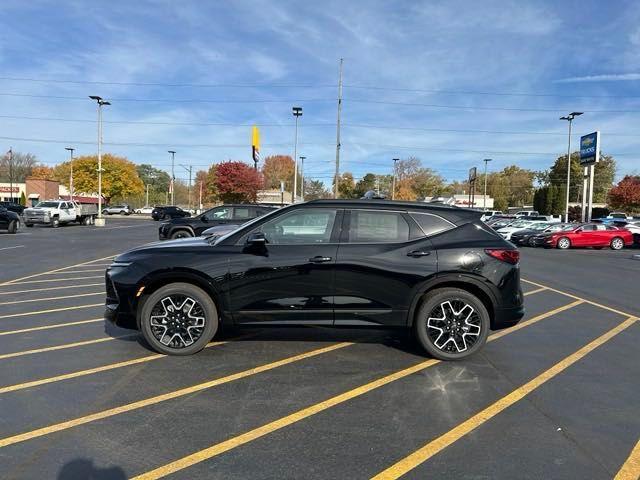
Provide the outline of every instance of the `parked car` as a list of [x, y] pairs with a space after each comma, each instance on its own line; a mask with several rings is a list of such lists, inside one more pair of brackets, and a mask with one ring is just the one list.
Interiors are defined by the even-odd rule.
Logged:
[[150, 215], [154, 209], [154, 207], [146, 206], [145, 207], [141, 207], [134, 210], [134, 214]]
[[121, 215], [129, 215], [133, 212], [129, 205], [125, 204], [120, 204], [118, 205], [114, 205], [103, 208], [102, 213], [104, 215], [120, 214]]
[[0, 201], [0, 207], [3, 207], [10, 211], [19, 214], [17, 215], [22, 215], [26, 207], [22, 205], [13, 202], [5, 201]]
[[190, 213], [176, 206], [158, 206], [153, 208], [151, 215], [152, 219], [156, 221], [161, 220], [168, 220], [174, 218], [190, 217]]
[[485, 222], [491, 218], [498, 215], [502, 215], [502, 211], [494, 210], [484, 211], [481, 217], [481, 220]]
[[534, 239], [536, 235], [547, 233], [551, 233], [562, 230], [567, 224], [543, 222], [536, 222], [528, 228], [514, 232], [511, 235], [510, 241], [515, 245], [522, 246], [534, 246]]
[[633, 234], [628, 230], [608, 225], [591, 223], [589, 224], [579, 224], [570, 229], [563, 230], [549, 234], [544, 238], [544, 245], [547, 247], [556, 247], [560, 249], [566, 249], [574, 247], [591, 247], [598, 248], [609, 247], [614, 250], [618, 250], [624, 247], [633, 245]]
[[634, 244], [636, 244], [640, 245], [640, 221], [631, 221], [626, 224], [623, 228], [624, 228], [628, 230], [632, 233], [634, 241]]
[[544, 216], [542, 221], [538, 220], [533, 220], [525, 219], [521, 218], [514, 221], [505, 227], [496, 229], [496, 232], [500, 235], [506, 240], [510, 240], [513, 233], [523, 230], [528, 229], [537, 224], [542, 224], [540, 223], [549, 224], [544, 220]]
[[480, 222], [480, 211], [421, 203], [380, 200], [317, 200], [272, 210], [213, 242], [201, 237], [145, 245], [119, 255], [106, 270], [106, 317], [121, 326], [139, 329], [153, 349], [166, 354], [187, 355], [202, 350], [223, 324], [250, 325], [310, 325], [401, 327], [411, 329], [424, 349], [436, 359], [460, 360], [480, 350], [490, 330], [513, 326], [525, 315], [519, 275], [519, 251]]
[[9, 231], [7, 233], [13, 234], [17, 233], [19, 227], [20, 219], [18, 214], [14, 212], [9, 210], [5, 206], [0, 206], [0, 229]]
[[532, 210], [523, 210], [515, 213], [515, 216], [518, 217], [524, 217], [539, 216], [539, 215], [538, 211]]
[[514, 216], [513, 218], [499, 218], [497, 221], [489, 223], [489, 226], [493, 229], [497, 231], [499, 229], [506, 227], [510, 225], [517, 220]]
[[61, 225], [69, 223], [78, 223], [84, 225], [92, 225], [98, 212], [97, 204], [81, 204], [74, 201], [56, 200], [49, 200], [38, 203], [35, 207], [25, 209], [23, 213], [25, 226], [31, 227], [35, 224], [46, 224], [56, 228]]
[[265, 214], [273, 210], [276, 207], [267, 207], [259, 205], [241, 204], [230, 204], [212, 208], [195, 217], [179, 218], [175, 218], [161, 224], [159, 228], [159, 240], [192, 237], [201, 235], [204, 230], [213, 226], [229, 224], [239, 225], [249, 220]]

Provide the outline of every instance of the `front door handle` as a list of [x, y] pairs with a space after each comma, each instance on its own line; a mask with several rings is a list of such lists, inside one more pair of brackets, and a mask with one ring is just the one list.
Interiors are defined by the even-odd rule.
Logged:
[[324, 263], [329, 262], [333, 259], [330, 257], [320, 256], [316, 256], [309, 259], [309, 262], [314, 263]]
[[431, 251], [415, 250], [407, 253], [407, 256], [414, 257], [421, 257], [430, 255]]

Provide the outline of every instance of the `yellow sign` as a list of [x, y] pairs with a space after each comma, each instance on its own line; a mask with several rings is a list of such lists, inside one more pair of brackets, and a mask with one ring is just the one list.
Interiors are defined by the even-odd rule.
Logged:
[[253, 126], [252, 131], [252, 146], [257, 150], [259, 150], [260, 146], [260, 135], [259, 130], [257, 126]]

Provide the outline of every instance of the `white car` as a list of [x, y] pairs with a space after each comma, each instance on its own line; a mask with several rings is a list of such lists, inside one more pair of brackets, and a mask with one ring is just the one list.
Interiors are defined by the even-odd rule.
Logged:
[[515, 213], [516, 218], [524, 217], [539, 216], [539, 214], [537, 211], [533, 210], [523, 210]]
[[630, 222], [625, 225], [624, 228], [632, 232], [634, 241], [634, 244], [640, 244], [640, 221], [633, 221], [635, 222]]
[[154, 207], [145, 206], [134, 210], [134, 213], [138, 214], [149, 215], [151, 214], [154, 208]]
[[539, 221], [528, 220], [522, 219], [518, 219], [510, 224], [510, 225], [497, 230], [497, 233], [501, 235], [505, 240], [510, 240], [513, 233], [522, 230], [527, 229], [536, 224], [541, 222]]
[[496, 215], [502, 215], [502, 211], [492, 210], [488, 210], [490, 211], [485, 211], [481, 217], [481, 221], [485, 221]]

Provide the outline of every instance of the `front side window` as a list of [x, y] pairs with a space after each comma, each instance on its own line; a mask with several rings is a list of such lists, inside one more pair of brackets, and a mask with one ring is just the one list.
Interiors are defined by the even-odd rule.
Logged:
[[232, 211], [231, 207], [217, 207], [206, 212], [203, 216], [208, 220], [218, 220], [231, 219], [232, 215]]
[[348, 234], [348, 243], [390, 243], [405, 242], [409, 240], [409, 235], [410, 231], [408, 223], [400, 212], [357, 210], [351, 212], [351, 219]]
[[304, 209], [296, 210], [273, 219], [262, 224], [256, 231], [261, 231], [265, 236], [269, 244], [277, 245], [280, 244], [305, 244], [328, 243], [331, 241], [331, 236], [337, 213], [335, 209], [317, 208]]

